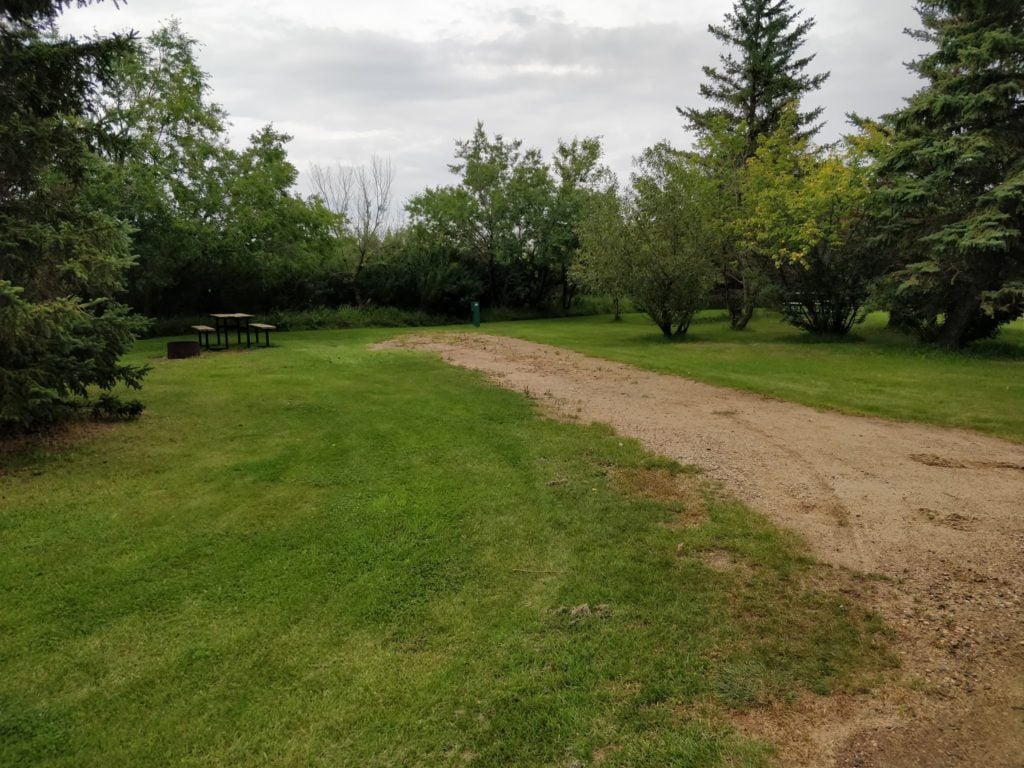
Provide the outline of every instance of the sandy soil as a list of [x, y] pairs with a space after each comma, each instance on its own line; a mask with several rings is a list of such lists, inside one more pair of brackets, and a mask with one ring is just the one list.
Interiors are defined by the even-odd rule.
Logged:
[[[896, 633], [895, 645], [903, 660], [900, 679], [869, 696], [809, 697], [795, 705], [738, 716], [739, 725], [778, 744], [782, 765], [881, 768], [960, 766], [1024, 768], [1024, 446], [970, 432], [837, 414], [665, 375], [520, 340], [474, 334], [401, 337], [388, 345], [437, 352], [449, 363], [480, 371], [501, 385], [533, 396], [552, 416], [607, 423], [657, 453], [703, 468], [737, 497], [803, 536], [819, 559], [836, 567], [837, 580], [879, 611]], [[877, 579], [851, 581], [840, 577], [843, 568], [878, 575]]]

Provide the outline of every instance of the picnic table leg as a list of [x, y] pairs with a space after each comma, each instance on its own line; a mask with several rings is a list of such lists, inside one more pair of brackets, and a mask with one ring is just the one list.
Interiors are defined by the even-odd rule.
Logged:
[[[246, 339], [246, 345], [247, 349], [251, 348], [250, 326], [248, 320], [245, 321]], [[258, 338], [257, 341], [258, 344]]]
[[236, 320], [236, 327], [237, 343], [239, 347], [241, 344], [241, 322]]
[[215, 326], [217, 342], [217, 346], [219, 347], [221, 346], [220, 329], [220, 322], [219, 318], [214, 318], [215, 322]]

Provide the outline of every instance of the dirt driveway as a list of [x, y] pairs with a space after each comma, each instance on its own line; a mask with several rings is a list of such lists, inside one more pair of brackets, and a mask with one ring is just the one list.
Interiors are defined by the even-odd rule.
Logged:
[[795, 706], [743, 718], [739, 725], [777, 742], [783, 765], [908, 767], [962, 766], [1024, 768], [1024, 446], [969, 432], [825, 412], [514, 339], [473, 334], [401, 337], [387, 345], [438, 352], [448, 363], [481, 371], [498, 384], [534, 396], [552, 415], [606, 423], [655, 452], [702, 468], [741, 500], [803, 535], [820, 561], [880, 576], [859, 596], [874, 606], [897, 632], [896, 646], [903, 660], [901, 679], [871, 696], [799, 701]]

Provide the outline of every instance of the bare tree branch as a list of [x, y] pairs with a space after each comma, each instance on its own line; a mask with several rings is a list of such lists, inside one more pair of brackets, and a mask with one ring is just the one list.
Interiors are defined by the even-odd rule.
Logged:
[[395, 174], [391, 159], [373, 155], [368, 165], [346, 166], [339, 164], [332, 166], [312, 165], [310, 171], [310, 182], [314, 192], [332, 212], [340, 215], [344, 233], [353, 241], [352, 279], [356, 279], [364, 267], [373, 261], [392, 224], [392, 192]]

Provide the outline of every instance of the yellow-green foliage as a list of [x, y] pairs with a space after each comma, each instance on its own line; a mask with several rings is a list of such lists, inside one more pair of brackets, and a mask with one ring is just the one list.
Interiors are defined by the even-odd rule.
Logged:
[[796, 112], [791, 108], [779, 129], [763, 140], [755, 156], [748, 162], [741, 182], [743, 203], [737, 226], [737, 235], [745, 247], [770, 259], [777, 268], [785, 264], [806, 264], [814, 252], [838, 249], [846, 245], [862, 215], [871, 190], [873, 168], [870, 158], [873, 145], [882, 140], [881, 133], [869, 128], [859, 135], [848, 137], [838, 146], [821, 148], [811, 145], [808, 139], [796, 134]]

